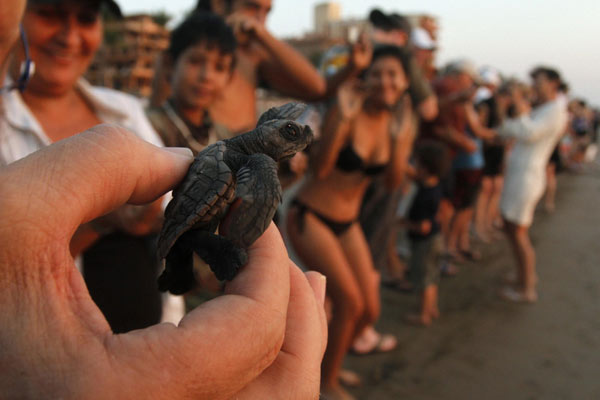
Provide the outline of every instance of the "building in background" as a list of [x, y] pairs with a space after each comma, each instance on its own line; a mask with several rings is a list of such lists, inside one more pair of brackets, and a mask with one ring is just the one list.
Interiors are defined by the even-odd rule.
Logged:
[[330, 26], [333, 23], [341, 20], [341, 5], [336, 2], [326, 2], [318, 4], [314, 7], [314, 33], [318, 35], [328, 35]]
[[[169, 31], [165, 26], [171, 17], [163, 12], [153, 14], [141, 14], [127, 16], [119, 20], [106, 20], [105, 27], [104, 41], [86, 75], [87, 79], [94, 85], [109, 87], [142, 97], [150, 97], [156, 59], [169, 46]], [[362, 18], [342, 18], [342, 8], [339, 2], [330, 1], [317, 4], [314, 8], [314, 27], [301, 37], [289, 38], [285, 40], [311, 61], [315, 66], [319, 67], [322, 56], [326, 51], [336, 45], [343, 45], [355, 41], [360, 33], [369, 27], [367, 15]], [[406, 15], [414, 26], [422, 24], [424, 28], [437, 29], [437, 21], [434, 17], [417, 14]]]
[[154, 16], [142, 14], [127, 16], [120, 20], [107, 21], [105, 28], [105, 34], [104, 41], [86, 75], [87, 79], [94, 85], [109, 87], [143, 97], [148, 97], [151, 92], [151, 84], [154, 73], [154, 66], [157, 56], [169, 46], [169, 31], [162, 25], [156, 22]]

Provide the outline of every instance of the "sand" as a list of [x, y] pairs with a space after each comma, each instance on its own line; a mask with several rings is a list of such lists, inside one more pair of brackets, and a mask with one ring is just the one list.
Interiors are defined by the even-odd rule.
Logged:
[[459, 276], [442, 280], [440, 302], [442, 318], [430, 328], [412, 327], [403, 322], [402, 317], [417, 306], [416, 296], [383, 289], [383, 313], [377, 329], [398, 335], [399, 347], [391, 353], [363, 356], [347, 356], [346, 366], [360, 373], [364, 381], [362, 386], [350, 391], [360, 399], [600, 399], [600, 240], [600, 171], [596, 165], [584, 174], [578, 175], [565, 174], [560, 177], [556, 212], [550, 216], [538, 211], [531, 233], [538, 257], [539, 301], [534, 305], [508, 304], [496, 296], [503, 274], [511, 269], [513, 260], [505, 239], [483, 247], [484, 260], [480, 263], [463, 265]]

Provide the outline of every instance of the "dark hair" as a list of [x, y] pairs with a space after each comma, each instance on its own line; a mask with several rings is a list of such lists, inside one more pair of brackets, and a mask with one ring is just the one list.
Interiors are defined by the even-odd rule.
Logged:
[[444, 176], [449, 166], [448, 156], [446, 146], [439, 142], [431, 140], [424, 140], [416, 146], [415, 153], [415, 161], [430, 174], [440, 177]]
[[388, 14], [383, 13], [380, 9], [373, 9], [369, 14], [369, 20], [373, 26], [377, 28], [387, 32], [397, 30], [403, 31], [410, 36], [412, 28], [409, 20], [405, 17], [396, 13]]
[[213, 13], [200, 12], [194, 13], [188, 17], [171, 32], [170, 45], [167, 51], [174, 64], [180, 55], [188, 48], [199, 43], [206, 43], [209, 48], [215, 48], [219, 50], [221, 54], [234, 54], [237, 44], [233, 31], [225, 22], [223, 18]]
[[372, 57], [370, 66], [361, 74], [361, 79], [366, 75], [366, 71], [380, 58], [387, 57], [392, 57], [397, 59], [400, 63], [408, 80], [409, 80], [410, 72], [409, 68], [410, 68], [409, 56], [401, 47], [393, 45], [379, 45], [375, 46]]
[[402, 68], [408, 77], [408, 70], [409, 62], [408, 55], [401, 47], [395, 46], [392, 44], [384, 44], [378, 45], [373, 49], [373, 56], [371, 59], [371, 66], [379, 59], [383, 57], [392, 57], [398, 60], [402, 66]]
[[[196, 7], [193, 12], [214, 12], [213, 8], [212, 7], [212, 1], [210, 0], [198, 0]], [[231, 11], [233, 0], [225, 0], [225, 4], [227, 12], [228, 13]]]
[[561, 82], [558, 88], [559, 91], [565, 94], [569, 94], [568, 93], [570, 89], [569, 86], [566, 82], [562, 81]]
[[535, 78], [541, 74], [551, 81], [555, 82], [559, 86], [565, 83], [562, 80], [558, 71], [552, 68], [541, 66], [537, 66], [539, 67], [534, 68], [530, 73], [531, 78]]

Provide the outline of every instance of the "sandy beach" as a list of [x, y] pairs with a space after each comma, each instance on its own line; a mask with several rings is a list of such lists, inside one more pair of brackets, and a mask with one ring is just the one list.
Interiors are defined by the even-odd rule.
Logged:
[[402, 294], [386, 288], [382, 289], [383, 313], [377, 329], [398, 335], [399, 347], [391, 353], [347, 357], [346, 366], [358, 372], [363, 378], [363, 385], [350, 391], [360, 399], [376, 400], [384, 399], [600, 399], [600, 245], [597, 240], [600, 223], [600, 169], [596, 163], [581, 175], [564, 174], [560, 176], [556, 212], [550, 216], [538, 210], [531, 234], [538, 255], [539, 301], [534, 305], [519, 305], [507, 303], [497, 297], [503, 274], [512, 267], [512, 256], [504, 239], [481, 248], [485, 259], [479, 264], [463, 264], [459, 276], [442, 280], [440, 302], [442, 318], [428, 329], [409, 326], [403, 322], [404, 315], [416, 308], [417, 296]]

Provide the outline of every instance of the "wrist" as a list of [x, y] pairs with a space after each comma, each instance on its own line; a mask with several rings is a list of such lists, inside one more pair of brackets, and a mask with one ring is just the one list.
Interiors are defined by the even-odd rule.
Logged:
[[268, 31], [264, 25], [257, 23], [255, 23], [251, 29], [251, 33], [254, 37], [258, 41], [263, 44], [267, 44], [268, 42], [269, 37], [271, 37], [270, 33]]

